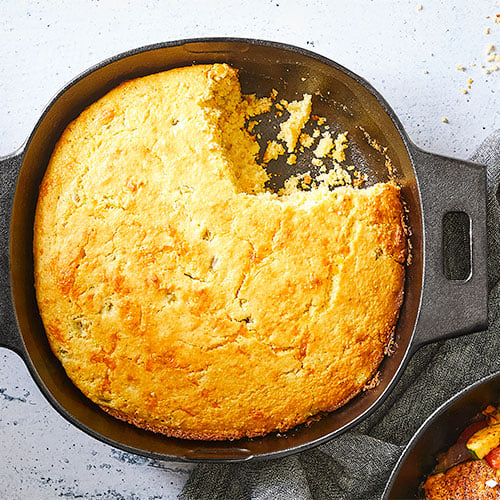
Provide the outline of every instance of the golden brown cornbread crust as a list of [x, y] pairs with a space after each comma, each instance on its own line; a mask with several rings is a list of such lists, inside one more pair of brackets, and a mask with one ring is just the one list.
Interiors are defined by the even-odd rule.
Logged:
[[278, 196], [263, 189], [268, 174], [254, 161], [259, 147], [243, 126], [251, 100], [242, 100], [236, 71], [224, 64], [176, 69], [123, 83], [84, 111], [64, 132], [54, 151], [40, 189], [34, 228], [35, 287], [40, 311], [51, 346], [73, 382], [89, 398], [111, 414], [135, 425], [171, 436], [196, 439], [226, 439], [262, 435], [275, 430], [283, 431], [323, 411], [332, 411], [360, 392], [376, 371], [393, 332], [402, 300], [406, 246], [399, 189], [391, 182], [360, 190], [345, 186], [330, 192], [327, 188]]

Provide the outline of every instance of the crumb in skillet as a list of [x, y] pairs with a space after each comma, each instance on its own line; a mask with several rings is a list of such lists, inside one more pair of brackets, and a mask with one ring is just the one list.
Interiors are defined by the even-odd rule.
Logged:
[[280, 131], [277, 138], [283, 140], [287, 146], [287, 150], [290, 154], [294, 152], [298, 139], [303, 127], [309, 119], [311, 111], [312, 101], [312, 96], [309, 94], [304, 94], [302, 101], [293, 101], [289, 103], [280, 101], [286, 108], [289, 111], [290, 115], [288, 119], [280, 125]]
[[312, 115], [311, 118], [315, 121], [316, 121], [319, 126], [323, 125], [326, 121], [326, 119], [325, 117], [321, 117], [317, 115]]
[[301, 145], [307, 148], [310, 148], [314, 142], [314, 138], [308, 134], [304, 132], [299, 137], [299, 141]]
[[314, 155], [318, 158], [322, 158], [326, 156], [334, 147], [334, 143], [330, 133], [328, 131], [323, 133], [321, 138], [315, 150], [314, 151]]
[[283, 146], [275, 141], [268, 141], [267, 147], [263, 157], [263, 163], [267, 163], [278, 158], [279, 156], [284, 154], [285, 150]]
[[334, 160], [338, 162], [341, 162], [345, 160], [345, 151], [347, 148], [348, 143], [347, 140], [347, 132], [339, 134], [335, 140], [334, 144], [334, 148], [332, 151], [331, 155]]

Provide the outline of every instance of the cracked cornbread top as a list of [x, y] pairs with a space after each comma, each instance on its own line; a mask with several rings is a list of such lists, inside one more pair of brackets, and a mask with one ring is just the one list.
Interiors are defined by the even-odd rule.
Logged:
[[34, 231], [35, 283], [39, 308], [52, 349], [77, 387], [89, 398], [116, 417], [141, 427], [172, 436], [196, 439], [229, 439], [287, 430], [321, 412], [336, 409], [362, 390], [374, 375], [390, 341], [402, 299], [406, 248], [399, 189], [394, 183], [378, 184], [367, 189], [318, 187], [309, 191], [288, 190], [280, 196], [266, 190], [267, 173], [255, 160], [260, 147], [243, 125], [256, 101], [242, 99], [237, 72], [225, 64], [174, 69], [123, 83], [88, 108], [67, 127], [55, 148], [40, 188]]

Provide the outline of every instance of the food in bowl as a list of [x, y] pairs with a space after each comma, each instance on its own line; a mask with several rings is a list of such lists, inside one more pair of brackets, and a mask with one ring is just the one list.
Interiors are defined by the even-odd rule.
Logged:
[[[34, 225], [34, 260], [37, 301], [50, 345], [74, 384], [89, 398], [112, 416], [152, 431], [179, 438], [217, 440], [258, 436], [287, 429], [342, 406], [361, 391], [373, 386], [376, 371], [391, 344], [403, 296], [407, 243], [400, 189], [394, 182], [380, 183], [362, 190], [348, 185], [337, 187], [302, 176], [279, 193], [269, 191], [267, 170], [258, 162], [259, 144], [245, 126], [247, 119], [270, 108], [269, 100], [242, 96], [237, 71], [224, 63], [179, 68], [125, 82], [87, 108], [65, 130], [55, 148], [41, 184]], [[286, 136], [288, 151], [294, 139]]]
[[490, 405], [463, 431], [455, 445], [450, 448], [447, 452], [440, 455], [435, 473], [428, 477], [423, 486], [427, 500], [456, 499], [473, 499], [477, 500], [498, 499], [500, 495], [500, 410]]

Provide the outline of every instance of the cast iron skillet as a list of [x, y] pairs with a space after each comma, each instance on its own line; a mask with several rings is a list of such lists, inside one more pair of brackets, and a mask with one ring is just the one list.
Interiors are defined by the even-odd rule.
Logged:
[[[184, 40], [164, 43], [133, 50], [104, 61], [70, 82], [49, 104], [25, 145], [14, 155], [1, 159], [1, 264], [4, 275], [10, 274], [10, 281], [4, 278], [0, 313], [3, 325], [0, 344], [17, 352], [23, 359], [41, 391], [58, 412], [80, 429], [100, 440], [129, 452], [167, 460], [238, 461], [282, 456], [318, 445], [345, 431], [377, 408], [396, 382], [412, 353], [424, 343], [485, 329], [487, 322], [486, 240], [486, 206], [485, 169], [478, 165], [421, 151], [410, 141], [393, 111], [377, 91], [364, 80], [331, 60], [300, 48], [267, 41], [217, 38]], [[349, 130], [352, 159], [374, 181], [387, 179], [383, 156], [369, 145], [360, 126], [381, 145], [387, 146], [409, 209], [408, 221], [412, 229], [413, 260], [407, 271], [404, 302], [396, 330], [396, 346], [394, 354], [384, 360], [380, 368], [380, 385], [359, 395], [346, 405], [309, 426], [300, 426], [281, 436], [274, 434], [261, 438], [222, 442], [202, 442], [169, 438], [139, 429], [108, 416], [79, 392], [66, 375], [61, 365], [50, 350], [36, 304], [33, 282], [32, 230], [39, 185], [56, 141], [68, 123], [86, 107], [122, 81], [179, 66], [224, 61], [239, 69], [243, 92], [267, 96], [273, 87], [287, 100], [318, 91], [314, 98], [315, 111], [343, 130]], [[443, 216], [450, 211], [463, 211], [470, 217], [471, 273], [465, 280], [449, 281], [443, 274], [442, 229]]]
[[490, 404], [497, 406], [499, 402], [500, 392], [500, 374], [497, 373], [482, 379], [461, 391], [435, 411], [423, 424], [408, 444], [393, 471], [383, 494], [383, 500], [396, 499], [416, 499], [424, 497], [421, 485], [436, 465], [436, 458], [439, 453], [445, 451], [455, 443], [461, 433], [469, 424], [470, 420]]

